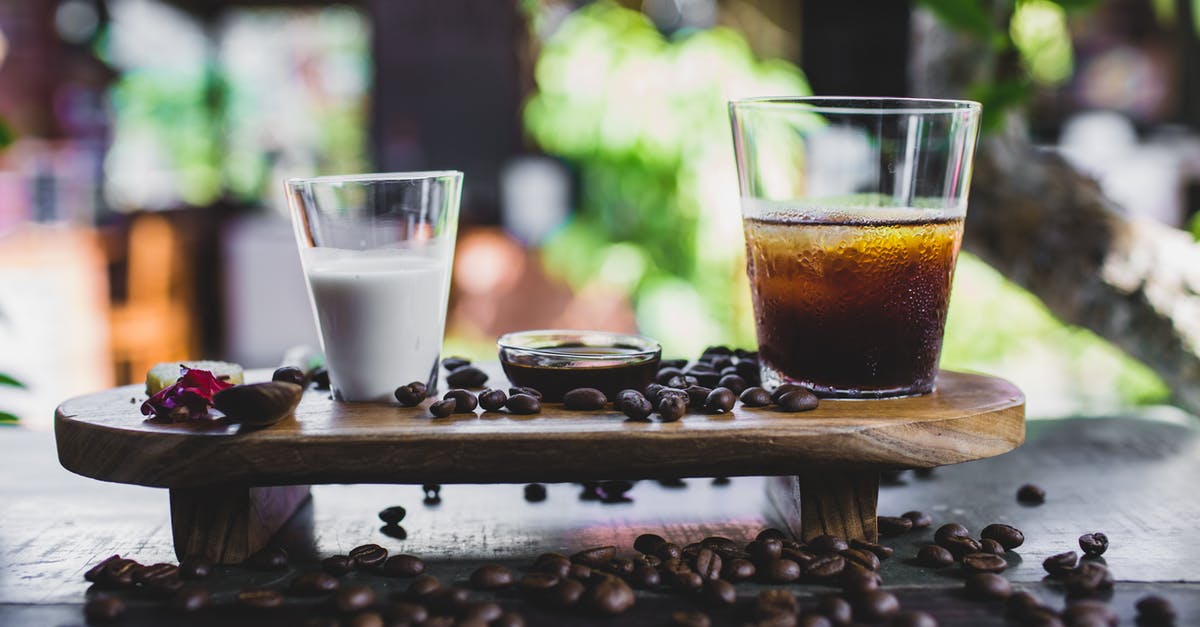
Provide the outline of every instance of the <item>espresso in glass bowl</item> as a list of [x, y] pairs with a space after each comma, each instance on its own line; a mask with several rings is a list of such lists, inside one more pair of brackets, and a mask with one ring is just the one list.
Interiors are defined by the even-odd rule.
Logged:
[[513, 385], [533, 388], [542, 393], [544, 402], [560, 402], [565, 393], [573, 389], [587, 387], [599, 389], [611, 400], [623, 389], [641, 390], [654, 381], [661, 355], [661, 347], [656, 341], [640, 336], [598, 331], [554, 330], [537, 330], [505, 334], [498, 339], [499, 358], [506, 376]]

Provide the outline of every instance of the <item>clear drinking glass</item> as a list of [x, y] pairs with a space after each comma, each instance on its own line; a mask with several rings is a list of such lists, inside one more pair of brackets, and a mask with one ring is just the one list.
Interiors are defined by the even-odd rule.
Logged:
[[750, 278], [763, 379], [769, 386], [796, 382], [825, 397], [872, 398], [921, 394], [931, 391], [936, 376], [954, 268], [961, 241], [981, 106], [969, 101], [875, 98], [765, 98], [734, 101], [730, 106]]
[[393, 392], [398, 386], [421, 380], [434, 392], [443, 337], [463, 175], [457, 170], [319, 177], [287, 180], [287, 198], [335, 399], [343, 401], [394, 402]]

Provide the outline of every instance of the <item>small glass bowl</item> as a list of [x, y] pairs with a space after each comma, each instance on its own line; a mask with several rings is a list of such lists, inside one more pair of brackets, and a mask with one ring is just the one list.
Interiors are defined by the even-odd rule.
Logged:
[[566, 392], [576, 388], [589, 387], [601, 390], [612, 400], [619, 391], [626, 389], [644, 390], [655, 378], [661, 356], [661, 346], [654, 340], [640, 336], [599, 331], [559, 330], [534, 330], [505, 334], [498, 339], [499, 360], [512, 385], [533, 388], [542, 393], [545, 401], [558, 402]]

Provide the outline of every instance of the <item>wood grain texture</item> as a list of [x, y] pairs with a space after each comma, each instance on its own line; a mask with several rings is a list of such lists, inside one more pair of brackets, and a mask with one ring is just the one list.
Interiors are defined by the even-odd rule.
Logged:
[[266, 545], [274, 535], [309, 498], [309, 486], [285, 486], [281, 487], [225, 487], [170, 490], [172, 535], [177, 558], [199, 557], [218, 564], [237, 564]]
[[794, 536], [804, 541], [823, 534], [835, 535], [847, 539], [861, 539], [873, 542], [877, 540], [877, 504], [879, 489], [879, 473], [874, 471], [843, 472], [835, 469], [814, 468], [796, 476], [771, 478], [767, 485], [769, 499], [785, 525], [791, 530]]
[[[69, 400], [57, 408], [55, 428], [60, 463], [72, 472], [103, 480], [159, 487], [186, 488], [220, 485], [301, 485], [331, 483], [487, 483], [699, 476], [794, 475], [806, 467], [819, 466], [856, 470], [941, 466], [1005, 453], [1024, 440], [1024, 396], [1015, 386], [999, 378], [943, 371], [934, 393], [921, 397], [865, 401], [825, 401], [813, 412], [790, 414], [739, 406], [730, 414], [690, 414], [677, 423], [628, 422], [616, 411], [570, 412], [550, 403], [534, 416], [480, 413], [433, 420], [424, 407], [406, 408], [385, 405], [334, 403], [325, 392], [308, 391], [292, 418], [255, 432], [240, 433], [235, 425], [155, 424], [139, 415], [140, 386], [129, 386]], [[248, 379], [268, 377], [268, 372], [255, 372]]]

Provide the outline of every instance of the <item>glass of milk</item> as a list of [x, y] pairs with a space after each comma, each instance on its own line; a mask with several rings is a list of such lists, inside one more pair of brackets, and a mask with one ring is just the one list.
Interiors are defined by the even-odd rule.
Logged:
[[457, 170], [336, 176], [288, 180], [285, 188], [314, 313], [335, 399], [348, 402], [394, 402], [395, 388], [416, 381], [426, 382], [431, 393], [435, 388], [445, 323], [463, 175]]

